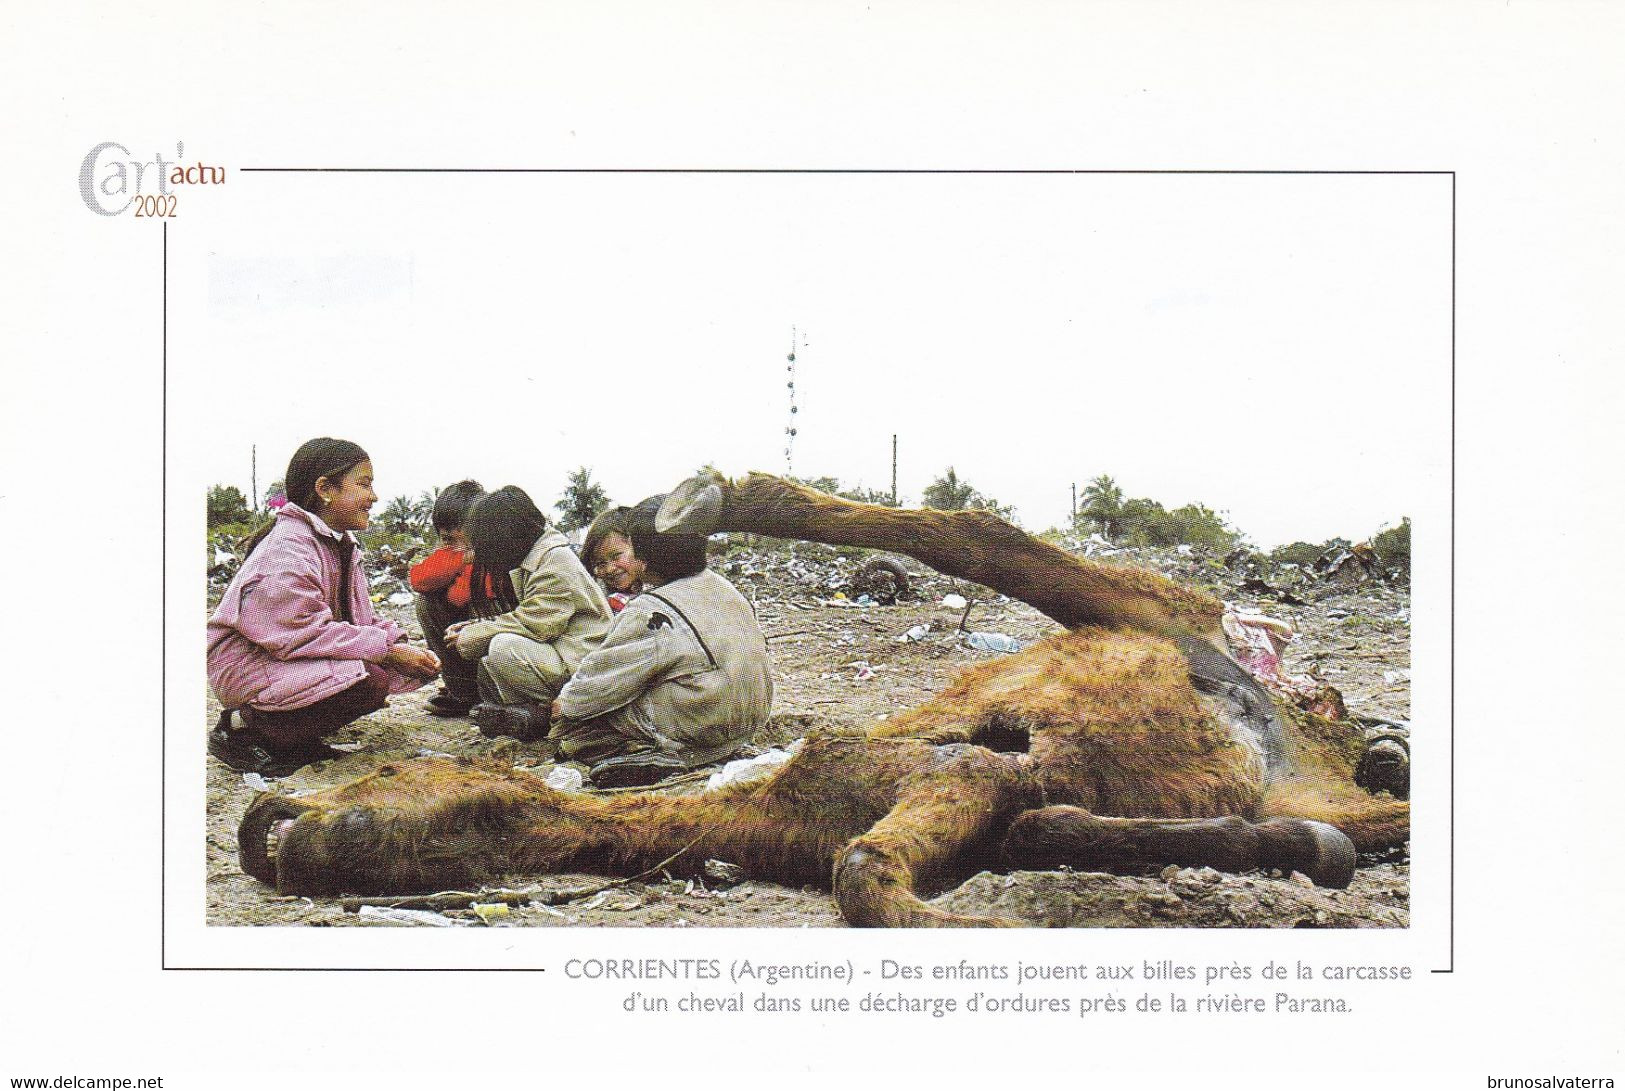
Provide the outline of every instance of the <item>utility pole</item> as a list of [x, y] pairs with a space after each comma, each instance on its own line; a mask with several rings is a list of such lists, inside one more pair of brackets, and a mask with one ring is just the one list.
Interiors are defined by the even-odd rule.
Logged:
[[1071, 484], [1071, 516], [1073, 524], [1076, 525], [1077, 515], [1077, 494], [1076, 481]]
[[892, 458], [891, 481], [891, 500], [894, 507], [898, 505], [897, 481], [897, 433], [892, 435]]
[[257, 485], [257, 445], [251, 445], [251, 494], [249, 500], [249, 509], [257, 513], [261, 505]]

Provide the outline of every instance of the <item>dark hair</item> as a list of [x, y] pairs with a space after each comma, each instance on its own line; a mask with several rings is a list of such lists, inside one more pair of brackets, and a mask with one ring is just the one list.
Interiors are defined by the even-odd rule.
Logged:
[[628, 512], [629, 537], [635, 554], [661, 581], [670, 581], [696, 575], [706, 569], [706, 535], [658, 533], [655, 528], [655, 516], [666, 496], [659, 493], [642, 501]]
[[596, 552], [610, 534], [617, 534], [630, 541], [632, 527], [630, 519], [632, 509], [625, 506], [616, 506], [605, 510], [592, 521], [583, 540], [580, 557], [590, 573], [596, 565]]
[[431, 514], [431, 526], [439, 533], [459, 530], [464, 526], [474, 504], [486, 494], [482, 486], [471, 478], [457, 482], [441, 490], [434, 502]]
[[516, 486], [504, 486], [480, 498], [469, 512], [465, 527], [474, 556], [471, 608], [480, 616], [512, 610], [519, 604], [508, 573], [520, 563], [547, 529], [547, 519], [524, 491]]
[[[328, 437], [319, 437], [303, 443], [291, 457], [284, 479], [284, 493], [288, 500], [314, 515], [318, 508], [317, 482], [323, 478], [335, 482], [370, 456], [354, 442]], [[275, 522], [274, 518], [249, 539], [244, 558], [265, 539]]]

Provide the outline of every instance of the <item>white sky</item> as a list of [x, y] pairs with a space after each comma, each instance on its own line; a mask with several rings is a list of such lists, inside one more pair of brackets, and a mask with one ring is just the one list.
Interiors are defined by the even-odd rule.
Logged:
[[[618, 503], [666, 489], [707, 461], [730, 473], [783, 469], [791, 327], [806, 340], [798, 356], [795, 473], [889, 488], [891, 434], [899, 435], [899, 493], [909, 503], [948, 465], [1035, 530], [1066, 522], [1072, 484], [1109, 472], [1129, 495], [1215, 506], [1260, 545], [1369, 534], [1437, 497], [1448, 472], [1451, 187], [1446, 176], [862, 175], [235, 175], [210, 211], [205, 254], [178, 233], [171, 250], [170, 385], [179, 396], [200, 392], [206, 411], [176, 422], [201, 444], [200, 488], [218, 480], [249, 490], [250, 444], [257, 444], [262, 491], [305, 437], [327, 433], [357, 440], [372, 453], [383, 499], [467, 477], [521, 485], [549, 509], [571, 468], [586, 464]], [[302, 210], [297, 220], [264, 214], [279, 203]]]

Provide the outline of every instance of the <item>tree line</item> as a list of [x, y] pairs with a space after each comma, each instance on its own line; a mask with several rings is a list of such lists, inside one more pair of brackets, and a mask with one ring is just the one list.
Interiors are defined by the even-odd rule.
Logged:
[[[1090, 480], [1079, 497], [1080, 503], [1068, 529], [1075, 534], [1097, 534], [1118, 547], [1194, 545], [1221, 554], [1248, 547], [1244, 533], [1227, 522], [1222, 513], [1197, 501], [1169, 509], [1152, 498], [1127, 496], [1111, 475], [1103, 474]], [[586, 465], [568, 473], [564, 487], [554, 504], [558, 527], [567, 533], [583, 528], [610, 505], [610, 498]], [[940, 510], [982, 510], [1014, 522], [1015, 509], [978, 490], [951, 466], [933, 479], [920, 496], [923, 506]], [[374, 538], [402, 540], [427, 536], [438, 488], [414, 496], [404, 495], [391, 498], [375, 516]], [[248, 530], [259, 517], [236, 486], [214, 485], [207, 495], [207, 524], [211, 534]], [[1370, 543], [1387, 567], [1409, 569], [1410, 521], [1407, 516], [1399, 524], [1379, 530]], [[826, 475], [794, 480], [821, 491], [860, 502], [896, 507], [899, 499], [889, 491], [842, 484], [836, 477]], [[1329, 548], [1350, 544], [1344, 539], [1317, 544], [1295, 542], [1270, 552], [1271, 561], [1310, 564]], [[282, 483], [274, 481], [259, 504], [261, 512], [281, 496]]]

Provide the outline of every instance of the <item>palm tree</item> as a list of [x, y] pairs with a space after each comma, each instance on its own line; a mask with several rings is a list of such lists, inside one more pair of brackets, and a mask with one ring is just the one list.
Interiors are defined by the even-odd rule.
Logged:
[[1083, 497], [1084, 504], [1079, 516], [1095, 524], [1104, 536], [1110, 539], [1113, 532], [1113, 523], [1122, 518], [1124, 494], [1111, 476], [1103, 474], [1091, 480], [1084, 490]]
[[[943, 475], [934, 480], [922, 494], [922, 502], [925, 506], [939, 510], [951, 511], [972, 509], [989, 512], [1007, 521], [1015, 522], [1015, 515], [1013, 507], [1002, 505], [993, 497], [985, 496], [968, 483], [959, 478], [954, 468], [950, 465]], [[894, 502], [889, 499], [885, 503], [895, 507]]]
[[413, 515], [414, 523], [421, 528], [427, 528], [432, 524], [433, 510], [442, 488], [437, 486], [431, 490], [423, 492], [413, 504]]
[[414, 502], [410, 497], [404, 495], [393, 498], [378, 516], [383, 529], [392, 534], [405, 535], [414, 529], [416, 522], [416, 514]]
[[609, 498], [602, 488], [591, 480], [591, 470], [583, 465], [568, 475], [566, 488], [554, 507], [560, 514], [559, 529], [566, 532], [572, 531], [589, 525], [595, 517], [609, 506]]
[[925, 506], [939, 510], [950, 511], [962, 510], [973, 505], [979, 496], [975, 489], [967, 483], [959, 479], [953, 466], [949, 466], [944, 474], [935, 479], [923, 492], [922, 501]]

